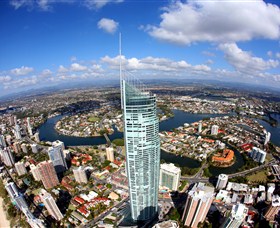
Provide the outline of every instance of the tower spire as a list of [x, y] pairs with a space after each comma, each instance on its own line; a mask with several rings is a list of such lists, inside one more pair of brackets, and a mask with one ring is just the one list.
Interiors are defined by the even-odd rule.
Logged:
[[121, 47], [122, 49], [121, 40], [122, 42], [121, 37], [121, 33], [119, 33], [119, 72], [120, 84], [121, 100], [121, 109], [123, 109], [123, 103], [122, 88], [122, 54]]

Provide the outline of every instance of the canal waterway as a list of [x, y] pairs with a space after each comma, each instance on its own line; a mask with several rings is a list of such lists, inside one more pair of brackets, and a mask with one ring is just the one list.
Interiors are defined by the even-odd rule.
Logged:
[[269, 115], [274, 119], [277, 120], [277, 124], [276, 126], [272, 126], [267, 122], [263, 120], [259, 119], [254, 119], [263, 126], [267, 131], [271, 133], [271, 136], [270, 141], [277, 146], [279, 146], [280, 148], [280, 114], [278, 113], [273, 113]]
[[[95, 137], [78, 137], [62, 135], [55, 130], [55, 126], [56, 122], [60, 120], [65, 115], [61, 115], [48, 119], [39, 129], [40, 139], [44, 141], [53, 141], [58, 140], [63, 141], [66, 146], [94, 145], [106, 144], [106, 140], [103, 136]], [[185, 123], [191, 123], [199, 121], [205, 118], [208, 118], [220, 116], [225, 116], [222, 114], [199, 114], [187, 113], [183, 111], [179, 110], [173, 110], [174, 117], [161, 122], [159, 127], [161, 131], [168, 131], [183, 125]], [[161, 150], [161, 159], [163, 159], [167, 162], [177, 163], [181, 166], [185, 166], [191, 168], [196, 168], [200, 166], [200, 163], [196, 160], [186, 157], [182, 157], [171, 154]], [[244, 163], [242, 157], [238, 151], [234, 150], [236, 158], [235, 164], [230, 167], [224, 168], [210, 167], [209, 170], [213, 175], [217, 175], [221, 173], [232, 173], [236, 172], [238, 168], [242, 167]], [[280, 128], [270, 126], [267, 122], [258, 120], [267, 130], [271, 132], [271, 141], [276, 144], [274, 140], [278, 138], [279, 142]], [[115, 129], [114, 133], [111, 135], [109, 135], [110, 140], [123, 137], [123, 133], [119, 132]], [[276, 116], [280, 119], [280, 115]], [[277, 135], [275, 136], [275, 132]]]

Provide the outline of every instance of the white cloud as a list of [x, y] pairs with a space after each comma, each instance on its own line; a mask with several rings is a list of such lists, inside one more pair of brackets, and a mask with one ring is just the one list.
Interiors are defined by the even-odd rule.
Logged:
[[7, 82], [12, 80], [13, 79], [9, 76], [0, 76], [0, 82]]
[[[35, 8], [45, 11], [48, 11], [52, 9], [51, 4], [58, 2], [54, 0], [11, 0], [10, 3], [16, 10], [22, 7], [26, 7], [30, 10], [34, 9]], [[62, 0], [61, 2], [63, 2]]]
[[12, 5], [16, 10], [20, 8], [21, 7], [25, 6], [29, 6], [33, 3], [31, 1], [23, 0], [12, 0], [11, 2], [10, 0], [10, 5]]
[[98, 28], [103, 30], [108, 33], [115, 33], [116, 29], [117, 30], [119, 23], [111, 19], [106, 18], [102, 18], [97, 24]]
[[120, 3], [124, 1], [122, 0], [85, 0], [84, 3], [85, 6], [89, 9], [99, 9], [103, 7], [109, 3]]
[[50, 2], [52, 1], [46, 0], [38, 0], [37, 3], [39, 8], [44, 11], [49, 11], [51, 9]]
[[34, 85], [38, 83], [39, 81], [37, 77], [36, 76], [32, 76], [32, 77], [17, 79], [18, 80], [12, 80], [4, 83], [4, 88], [6, 89], [13, 88], [26, 87]]
[[19, 76], [26, 75], [34, 71], [35, 70], [31, 67], [27, 67], [23, 66], [22, 67], [13, 69], [11, 71], [12, 74]]
[[267, 51], [267, 54], [269, 57], [273, 57], [273, 52], [271, 51]]
[[202, 54], [206, 56], [213, 57], [217, 56], [215, 54], [215, 53], [207, 51], [203, 51]]
[[70, 67], [70, 70], [73, 71], [83, 71], [87, 70], [87, 67], [79, 64], [80, 63], [72, 63]]
[[258, 57], [252, 56], [253, 55], [249, 52], [244, 51], [239, 48], [235, 43], [227, 43], [223, 44], [220, 44], [219, 47], [224, 53], [225, 55], [225, 59], [238, 71], [242, 73], [249, 74], [255, 74], [260, 72], [266, 70], [277, 67], [279, 64], [279, 62], [275, 60], [270, 59], [266, 61], [263, 59]]
[[[209, 71], [212, 69], [208, 66], [203, 64], [201, 65], [195, 65], [193, 66], [183, 60], [179, 61], [173, 61], [169, 59], [163, 58], [148, 57], [140, 59], [134, 58], [126, 59], [123, 55], [122, 58], [122, 64], [125, 70], [141, 70], [154, 71], [158, 72], [159, 76], [162, 72], [174, 72], [199, 71], [203, 72], [205, 71]], [[104, 56], [106, 57], [101, 58], [101, 61], [107, 64], [108, 64], [111, 69], [118, 69], [119, 65], [119, 56], [114, 57], [112, 58], [108, 56]]]
[[52, 71], [48, 69], [44, 69], [41, 73], [42, 76], [50, 76], [52, 73]]
[[228, 42], [247, 41], [256, 38], [279, 39], [280, 35], [280, 9], [275, 5], [260, 0], [250, 1], [230, 0], [232, 1], [201, 1], [194, 0], [184, 3], [177, 1], [164, 8], [165, 12], [161, 14], [161, 23], [157, 26], [149, 25], [145, 27], [149, 34], [157, 39], [178, 44], [190, 44], [196, 42], [202, 42], [206, 41], [215, 42]]
[[207, 65], [210, 65], [214, 63], [214, 61], [210, 59], [209, 58], [206, 62]]
[[280, 58], [280, 53], [278, 52], [274, 55], [278, 58]]
[[57, 71], [60, 73], [64, 73], [68, 71], [69, 70], [62, 65], [60, 65]]

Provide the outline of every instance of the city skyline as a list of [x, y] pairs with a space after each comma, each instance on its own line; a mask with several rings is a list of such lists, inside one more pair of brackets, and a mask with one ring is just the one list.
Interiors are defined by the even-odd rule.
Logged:
[[[174, 2], [160, 1], [148, 2], [142, 1], [136, 2], [119, 0], [115, 1], [85, 1], [81, 3], [77, 1], [13, 1], [1, 1], [0, 13], [1, 17], [0, 30], [2, 31], [0, 52], [0, 96], [28, 89], [54, 85], [62, 85], [70, 82], [74, 83], [103, 80], [108, 81], [118, 78], [118, 33], [123, 32], [123, 64], [127, 70], [136, 71], [140, 79], [163, 79], [168, 78], [213, 80], [241, 82], [280, 88], [279, 63], [280, 54], [279, 45], [279, 37], [280, 13], [278, 1], [248, 1], [240, 3], [239, 1], [198, 1]], [[230, 9], [231, 17], [227, 16]], [[144, 18], [141, 12], [145, 12]]]

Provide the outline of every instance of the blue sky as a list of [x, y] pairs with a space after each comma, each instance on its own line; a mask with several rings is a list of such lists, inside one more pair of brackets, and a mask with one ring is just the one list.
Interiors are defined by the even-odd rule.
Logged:
[[128, 0], [87, 0], [83, 1], [73, 0], [13, 0], [0, 2], [0, 96], [27, 89], [73, 82], [93, 81], [102, 79], [111, 80], [118, 77], [118, 36], [121, 31], [123, 41], [122, 50], [123, 54], [122, 59], [123, 64], [128, 71], [132, 71], [138, 78], [158, 79], [163, 78], [191, 78], [198, 79], [242, 82], [263, 85], [280, 88], [280, 11], [278, 1], [264, 1], [260, 0], [242, 1], [233, 0], [217, 1], [206, 0], [196, 1], [152, 1], [142, 0], [138, 1]]

